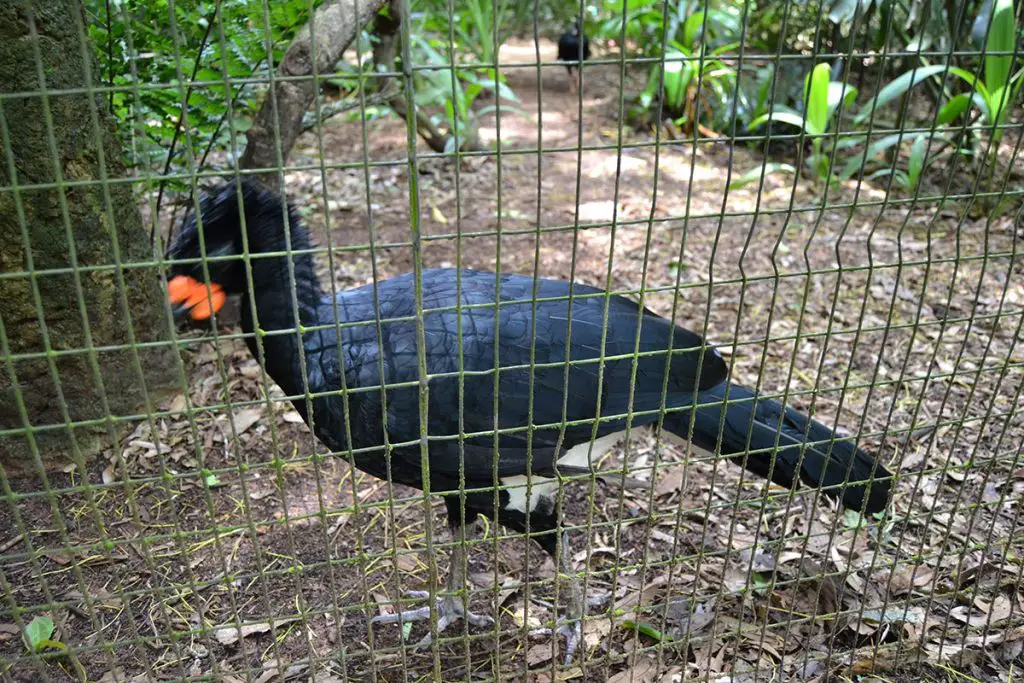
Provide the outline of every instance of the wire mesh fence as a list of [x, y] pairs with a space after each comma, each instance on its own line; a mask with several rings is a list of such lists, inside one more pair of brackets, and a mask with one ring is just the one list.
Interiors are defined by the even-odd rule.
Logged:
[[1013, 2], [564, 2], [312, 0], [137, 3], [64, 0], [0, 4], [0, 368], [0, 676], [19, 681], [525, 680], [662, 681], [1016, 680], [1024, 666], [1024, 531], [1019, 520], [1024, 483], [1023, 340], [1022, 8]]

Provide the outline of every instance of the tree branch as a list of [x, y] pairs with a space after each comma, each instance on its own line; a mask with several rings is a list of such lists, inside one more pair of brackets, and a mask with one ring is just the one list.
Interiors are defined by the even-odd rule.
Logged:
[[[374, 66], [376, 71], [394, 72], [400, 25], [400, 9], [393, 0], [388, 15], [378, 14], [374, 22], [373, 32], [379, 40], [374, 46], [372, 55]], [[449, 132], [445, 133], [436, 127], [428, 115], [414, 103], [414, 108], [417, 132], [420, 136], [434, 152], [442, 153], [448, 150], [452, 143], [453, 135]], [[387, 100], [388, 105], [398, 116], [407, 121], [408, 111], [408, 103], [400, 87]], [[468, 150], [475, 151], [479, 149], [478, 139], [475, 135], [470, 139], [464, 139], [463, 147]], [[381, 90], [386, 91], [393, 82], [389, 79], [380, 84]]]
[[[315, 99], [319, 83], [312, 78], [298, 80], [284, 80], [275, 82], [247, 134], [247, 146], [239, 162], [240, 168], [260, 171], [260, 178], [269, 185], [275, 185], [276, 170], [287, 158], [296, 140], [303, 130], [303, 118]], [[329, 73], [359, 31], [384, 4], [387, 0], [335, 0], [323, 5], [316, 10], [309, 24], [302, 28], [287, 50], [277, 70], [277, 77], [290, 78]], [[279, 133], [281, 158], [279, 162], [275, 130]], [[312, 33], [315, 26], [315, 46]]]

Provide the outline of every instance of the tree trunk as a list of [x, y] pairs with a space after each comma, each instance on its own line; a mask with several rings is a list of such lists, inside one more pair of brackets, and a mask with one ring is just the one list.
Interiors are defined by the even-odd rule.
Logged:
[[[34, 0], [0, 3], [0, 92], [31, 94], [0, 100], [0, 136], [14, 158], [0, 152], [0, 187], [18, 187], [17, 191], [0, 190], [0, 272], [9, 277], [0, 278], [0, 458], [5, 466], [27, 463], [35, 448], [47, 460], [79, 452], [86, 457], [107, 446], [125, 424], [116, 417], [142, 412], [145, 390], [154, 400], [175, 377], [171, 344], [137, 349], [138, 362], [131, 351], [127, 320], [131, 321], [137, 343], [169, 340], [162, 293], [153, 268], [115, 269], [114, 265], [152, 260], [152, 250], [129, 183], [101, 184], [101, 178], [120, 179], [127, 175], [104, 94], [92, 95], [99, 125], [95, 123], [87, 93], [55, 91], [80, 88], [98, 71], [91, 44], [82, 45], [85, 17], [80, 0]], [[74, 183], [62, 191], [43, 184]], [[68, 236], [73, 235], [73, 262]], [[68, 420], [88, 424], [67, 426]]]

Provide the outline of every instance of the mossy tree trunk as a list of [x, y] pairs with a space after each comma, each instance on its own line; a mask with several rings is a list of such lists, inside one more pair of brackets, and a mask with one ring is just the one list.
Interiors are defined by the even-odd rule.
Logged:
[[[109, 437], [125, 425], [118, 420], [67, 429], [67, 422], [91, 421], [137, 413], [143, 408], [145, 390], [155, 397], [173, 379], [172, 346], [166, 345], [138, 349], [138, 363], [130, 349], [129, 315], [137, 343], [169, 339], [158, 276], [153, 268], [114, 268], [117, 263], [152, 261], [152, 250], [129, 183], [101, 183], [101, 178], [120, 179], [127, 176], [112, 118], [102, 94], [92, 94], [96, 117], [87, 93], [57, 91], [82, 88], [97, 71], [92, 45], [82, 46], [85, 17], [80, 0], [1, 0], [0, 5], [0, 92], [8, 96], [0, 99], [0, 267], [0, 357], [0, 431], [0, 457], [5, 468], [33, 457], [25, 418], [32, 427], [65, 425], [57, 429], [31, 430], [43, 460], [60, 461], [77, 447], [86, 458], [111, 442]], [[77, 274], [68, 271], [73, 263], [68, 234], [72, 235]], [[51, 185], [62, 182], [74, 184], [59, 191]]]

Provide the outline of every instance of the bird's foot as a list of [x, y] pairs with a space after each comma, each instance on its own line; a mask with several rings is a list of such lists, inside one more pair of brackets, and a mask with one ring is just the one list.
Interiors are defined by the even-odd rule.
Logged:
[[[464, 619], [472, 626], [481, 627], [489, 627], [494, 625], [493, 617], [476, 614], [467, 610], [461, 598], [450, 595], [436, 598], [436, 609], [438, 616], [436, 631], [439, 634], [458, 621]], [[424, 607], [375, 617], [371, 621], [376, 624], [387, 624], [402, 623], [428, 620], [431, 615], [431, 609], [428, 605]], [[425, 591], [408, 591], [405, 597], [420, 599], [430, 599], [430, 593]], [[416, 649], [421, 649], [429, 646], [432, 641], [433, 635], [433, 630], [416, 644]]]
[[529, 636], [549, 636], [553, 634], [561, 636], [565, 639], [565, 666], [571, 665], [580, 644], [583, 640], [583, 635], [582, 620], [578, 618], [566, 618], [553, 629], [549, 628], [543, 628], [531, 630]]

